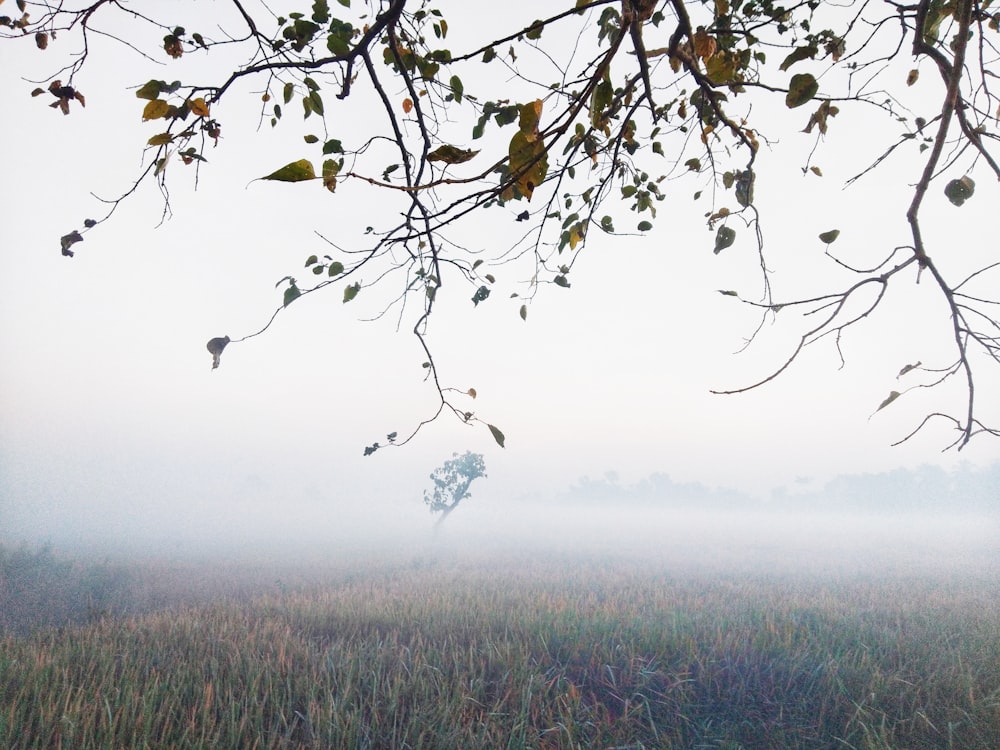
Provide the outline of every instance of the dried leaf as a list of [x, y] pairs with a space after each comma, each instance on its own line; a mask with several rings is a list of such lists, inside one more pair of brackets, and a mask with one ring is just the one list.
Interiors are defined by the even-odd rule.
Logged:
[[219, 368], [221, 355], [225, 347], [232, 341], [228, 335], [221, 337], [217, 337], [210, 339], [207, 343], [207, 348], [213, 358], [212, 370]]

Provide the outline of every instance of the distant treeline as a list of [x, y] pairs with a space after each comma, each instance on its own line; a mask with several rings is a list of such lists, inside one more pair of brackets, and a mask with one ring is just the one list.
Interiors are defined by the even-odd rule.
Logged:
[[791, 489], [780, 487], [764, 498], [735, 489], [710, 487], [698, 482], [676, 482], [666, 473], [655, 473], [634, 484], [622, 484], [614, 471], [599, 479], [583, 478], [558, 498], [560, 502], [593, 505], [632, 504], [648, 507], [674, 507], [727, 510], [841, 510], [878, 512], [922, 511], [1000, 512], [1000, 462], [983, 468], [964, 466], [950, 472], [938, 466], [924, 465], [914, 470], [902, 469], [873, 474], [840, 475], [818, 487], [806, 481]]

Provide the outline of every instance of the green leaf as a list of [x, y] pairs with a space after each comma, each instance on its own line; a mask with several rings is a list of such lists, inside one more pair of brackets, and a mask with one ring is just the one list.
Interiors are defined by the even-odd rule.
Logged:
[[283, 305], [285, 308], [301, 295], [300, 289], [293, 283], [285, 290], [283, 297]]
[[505, 437], [503, 433], [500, 429], [495, 426], [491, 424], [487, 424], [488, 427], [498, 445], [502, 448], [506, 447], [505, 446]]
[[819, 87], [818, 83], [813, 75], [807, 73], [792, 75], [785, 101], [787, 108], [795, 108], [803, 105], [812, 99], [818, 92]]
[[524, 304], [522, 304], [519, 311], [520, 318], [524, 321], [526, 321], [527, 315], [527, 306]]
[[161, 81], [150, 80], [136, 91], [136, 97], [141, 99], [154, 100], [158, 98], [161, 91]]
[[785, 58], [779, 67], [780, 71], [785, 71], [795, 63], [807, 59], [814, 59], [818, 51], [817, 46], [813, 44], [806, 46], [797, 48]]
[[974, 194], [975, 182], [967, 175], [961, 178], [951, 180], [946, 186], [944, 192], [946, 196], [953, 205], [960, 206]]
[[718, 290], [720, 294], [726, 296], [737, 297], [739, 296], [737, 292], [733, 290]]
[[293, 96], [294, 92], [294, 85], [292, 82], [288, 82], [284, 85], [283, 92], [283, 100], [286, 105], [290, 102]]
[[345, 287], [343, 295], [343, 302], [346, 303], [354, 299], [357, 295], [360, 289], [360, 282], [356, 282]]
[[554, 283], [561, 287], [568, 288], [572, 285], [570, 283], [564, 275], [557, 275], [554, 280]]
[[715, 240], [714, 253], [717, 254], [734, 244], [736, 237], [736, 231], [730, 227], [726, 226], [720, 226], [717, 232]]
[[312, 255], [307, 258], [305, 263], [305, 267], [309, 267], [317, 263], [318, 263], [318, 255]]
[[472, 298], [472, 300], [475, 306], [478, 306], [479, 303], [484, 301], [490, 296], [491, 290], [486, 286], [480, 286], [477, 290]]
[[338, 261], [334, 261], [328, 265], [328, 277], [334, 277], [339, 275], [344, 272], [344, 267], [342, 263]]
[[643, 232], [651, 230], [653, 226], [651, 222], [647, 221], [641, 221], [637, 227], [639, 231]]
[[309, 94], [310, 108], [320, 116], [324, 115], [324, 105], [321, 96], [317, 90], [312, 90]]
[[450, 83], [455, 100], [457, 103], [461, 103], [464, 92], [464, 87], [461, 80], [456, 74], [450, 77]]
[[341, 141], [337, 139], [331, 139], [324, 142], [322, 154], [327, 155], [334, 153], [343, 153], [343, 147]]
[[819, 239], [824, 243], [828, 245], [831, 244], [839, 237], [840, 231], [839, 229], [835, 229], [828, 231], [824, 232], [818, 235]]
[[316, 176], [314, 168], [311, 162], [305, 159], [303, 159], [290, 163], [270, 174], [259, 179], [289, 182], [295, 182], [315, 179]]
[[525, 37], [530, 40], [536, 40], [540, 38], [544, 29], [544, 22], [540, 20], [536, 20], [528, 29], [525, 34]]

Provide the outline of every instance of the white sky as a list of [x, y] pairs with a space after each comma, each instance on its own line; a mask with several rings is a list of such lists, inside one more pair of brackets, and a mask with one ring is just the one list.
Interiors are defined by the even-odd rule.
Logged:
[[[615, 470], [628, 482], [659, 471], [678, 479], [764, 492], [802, 477], [819, 478], [929, 463], [989, 463], [1000, 458], [999, 441], [982, 438], [960, 453], [939, 453], [951, 436], [932, 428], [901, 447], [889, 448], [931, 409], [962, 409], [958, 391], [913, 392], [869, 420], [907, 362], [935, 363], [946, 322], [929, 285], [894, 290], [880, 313], [844, 337], [845, 369], [830, 343], [815, 344], [779, 381], [743, 396], [711, 396], [709, 388], [742, 386], [767, 373], [795, 343], [790, 328], [768, 327], [748, 353], [732, 355], [756, 324], [752, 314], [716, 290], [736, 288], [754, 296], [756, 257], [744, 231], [734, 247], [715, 257], [692, 182], [671, 182], [654, 230], [643, 237], [611, 238], [594, 231], [571, 275], [572, 289], [546, 288], [531, 306], [526, 324], [502, 293], [473, 310], [470, 292], [453, 287], [434, 315], [431, 338], [445, 383], [479, 391], [471, 408], [507, 433], [507, 449], [497, 448], [485, 427], [469, 428], [447, 418], [429, 427], [409, 446], [362, 458], [362, 447], [395, 429], [404, 434], [435, 407], [415, 339], [391, 320], [360, 322], [380, 310], [375, 290], [344, 306], [337, 288], [295, 302], [267, 334], [228, 349], [215, 373], [204, 343], [214, 335], [241, 336], [260, 328], [281, 298], [274, 282], [291, 273], [306, 283], [305, 256], [327, 252], [314, 229], [348, 246], [355, 237], [339, 235], [340, 222], [371, 208], [368, 195], [251, 180], [297, 158], [317, 155], [300, 141], [307, 129], [293, 115], [276, 131], [254, 128], [260, 85], [233, 89], [219, 110], [224, 137], [193, 192], [188, 169], [173, 165], [172, 219], [156, 228], [161, 204], [156, 188], [147, 185], [107, 223], [88, 234], [72, 260], [60, 256], [58, 237], [101, 212], [89, 191], [111, 198], [138, 173], [140, 146], [157, 128], [139, 121], [142, 103], [121, 89], [155, 78], [185, 77], [99, 39], [92, 64], [77, 81], [88, 103], [64, 118], [18, 76], [41, 79], [57, 68], [58, 43], [45, 54], [26, 44], [0, 44], [0, 89], [3, 93], [0, 266], [0, 526], [39, 533], [66, 524], [90, 524], [126, 534], [237, 511], [272, 519], [286, 508], [337, 508], [348, 502], [370, 520], [402, 508], [424, 514], [419, 498], [430, 471], [456, 450], [484, 452], [489, 475], [476, 494], [493, 501], [560, 492], [580, 477]], [[817, 233], [839, 226], [838, 250], [872, 258], [907, 240], [903, 210], [920, 167], [913, 149], [846, 192], [840, 186], [880, 153], [902, 126], [879, 132], [864, 112], [838, 116], [817, 158], [825, 178], [803, 177], [800, 168], [814, 140], [791, 129], [758, 163], [757, 203], [762, 213], [777, 298], [828, 290], [836, 271], [823, 257]], [[981, 235], [997, 202], [996, 187], [985, 184], [959, 213], [934, 187], [927, 206], [930, 254], [954, 253], [963, 264], [996, 250]], [[981, 370], [980, 417], [1000, 423], [998, 372]], [[639, 219], [619, 211], [620, 229]]]

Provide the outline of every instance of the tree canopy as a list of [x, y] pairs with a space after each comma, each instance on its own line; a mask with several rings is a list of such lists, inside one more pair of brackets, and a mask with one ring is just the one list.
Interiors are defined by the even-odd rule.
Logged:
[[435, 526], [439, 528], [461, 502], [471, 496], [469, 489], [475, 479], [486, 476], [484, 459], [481, 454], [466, 451], [463, 455], [455, 454], [432, 472], [430, 478], [433, 483], [432, 489], [424, 491], [424, 501], [431, 512], [440, 514]]
[[[982, 389], [1000, 390], [1000, 251], [994, 241], [984, 262], [982, 248], [927, 242], [929, 220], [958, 226], [967, 201], [997, 202], [1000, 10], [988, 0], [829, 3], [762, 0], [565, 0], [492, 8], [444, 0], [291, 0], [266, 4], [256, 0], [140, 6], [108, 0], [81, 3], [0, 0], [0, 33], [4, 44], [32, 44], [52, 59], [46, 80], [26, 84], [24, 92], [63, 115], [105, 104], [87, 101], [88, 77], [101, 64], [94, 40], [117, 42], [120, 56], [166, 64], [164, 77], [123, 82], [122, 92], [149, 129], [144, 141], [128, 144], [143, 155], [135, 180], [74, 227], [68, 223], [60, 239], [61, 254], [72, 258], [131, 195], [155, 185], [170, 213], [170, 187], [209, 169], [212, 150], [227, 147], [225, 133], [289, 127], [302, 134], [301, 158], [283, 165], [255, 151], [257, 178], [327, 190], [332, 205], [377, 201], [378, 221], [345, 210], [333, 221], [316, 216], [317, 243], [278, 284], [281, 298], [264, 327], [231, 337], [210, 329], [212, 368], [219, 366], [225, 347], [264, 333], [283, 309], [308, 294], [335, 295], [347, 305], [360, 295], [380, 294], [384, 313], [413, 331], [423, 350], [422, 374], [433, 386], [436, 399], [425, 420], [364, 449], [404, 444], [442, 413], [486, 426], [502, 447], [505, 433], [474, 411], [475, 389], [452, 386], [436, 362], [426, 334], [443, 294], [468, 297], [470, 307], [509, 303], [515, 326], [540, 295], [571, 286], [574, 266], [589, 244], [653, 230], [661, 202], [687, 200], [712, 232], [704, 248], [726, 260], [753, 252], [760, 270], [754, 288], [718, 290], [746, 308], [751, 320], [747, 345], [777, 317], [797, 317], [797, 331], [764, 377], [719, 393], [739, 393], [770, 383], [792, 365], [806, 346], [825, 339], [840, 352], [841, 338], [887, 304], [898, 286], [929, 284], [948, 331], [920, 361], [903, 362], [878, 411], [913, 389], [938, 388], [943, 406], [922, 416], [901, 442], [930, 425], [946, 427], [946, 446], [962, 448], [977, 434], [1000, 435], [976, 410]], [[759, 210], [754, 187], [769, 155], [787, 149], [793, 135], [809, 141], [802, 177], [823, 180], [822, 155], [848, 150], [859, 166], [850, 184], [868, 180], [900, 161], [910, 177], [888, 188], [911, 196], [904, 215], [887, 217], [899, 237], [889, 245], [837, 242], [842, 230], [825, 215], [794, 217], [824, 250], [814, 269], [822, 290], [776, 290], [769, 264], [768, 217]], [[896, 135], [885, 142], [861, 142], [857, 124], [874, 117], [894, 125]], [[254, 122], [242, 121], [231, 100], [260, 102]], [[932, 196], [954, 212], [928, 215]], [[975, 229], [985, 242], [993, 229]]]

